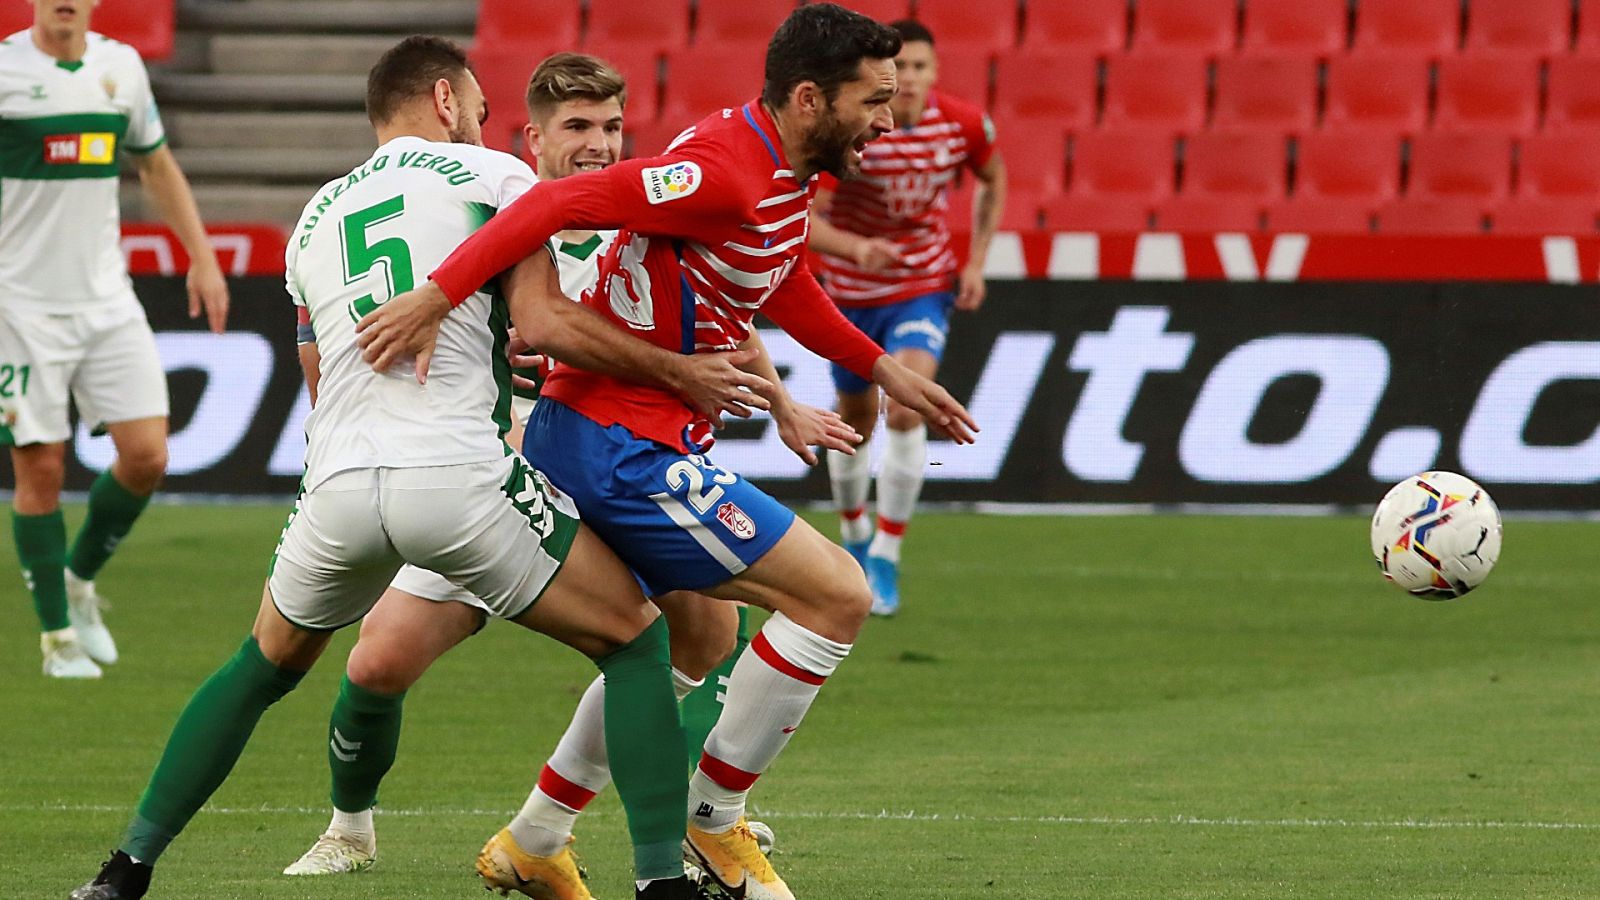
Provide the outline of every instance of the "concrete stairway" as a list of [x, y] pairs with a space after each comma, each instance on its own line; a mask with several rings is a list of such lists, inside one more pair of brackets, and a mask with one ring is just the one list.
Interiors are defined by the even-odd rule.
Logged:
[[[363, 110], [365, 74], [377, 57], [400, 37], [414, 32], [442, 34], [467, 44], [475, 23], [478, 0], [180, 0], [178, 50], [170, 62], [151, 72], [172, 148], [192, 183], [204, 217], [209, 221], [276, 221], [289, 228], [317, 187], [352, 168], [372, 152], [373, 138]], [[156, 218], [135, 180], [123, 185], [124, 216], [130, 220]]]

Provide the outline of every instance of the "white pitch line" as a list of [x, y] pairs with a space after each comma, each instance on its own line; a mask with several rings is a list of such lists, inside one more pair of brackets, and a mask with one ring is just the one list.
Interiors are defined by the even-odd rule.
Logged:
[[[1600, 831], [1600, 823], [1481, 820], [1447, 820], [1412, 818], [1393, 820], [1359, 820], [1335, 818], [1300, 818], [1266, 819], [1180, 815], [1166, 816], [1008, 816], [934, 813], [915, 811], [827, 811], [785, 810], [757, 808], [751, 814], [778, 820], [891, 821], [1088, 826], [1147, 826], [1379, 830], [1403, 829], [1422, 830], [1497, 830]], [[375, 814], [390, 817], [510, 817], [512, 810], [465, 808], [379, 808]], [[0, 804], [0, 812], [133, 813], [132, 806], [85, 804]], [[206, 807], [200, 812], [219, 815], [327, 815], [325, 807]], [[620, 816], [620, 810], [598, 810], [586, 814], [586, 818], [610, 818]]]

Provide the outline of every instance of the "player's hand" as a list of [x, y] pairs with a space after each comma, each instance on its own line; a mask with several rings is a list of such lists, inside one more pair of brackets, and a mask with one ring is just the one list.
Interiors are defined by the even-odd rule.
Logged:
[[539, 370], [543, 376], [548, 376], [553, 365], [553, 361], [545, 355], [533, 351], [532, 347], [518, 335], [517, 330], [514, 326], [508, 329], [508, 340], [506, 348], [507, 359], [513, 370], [511, 378], [513, 387], [525, 390], [538, 390], [539, 384], [533, 380], [517, 374], [517, 370], [533, 368]]
[[956, 310], [971, 312], [978, 310], [986, 298], [986, 281], [981, 266], [969, 265], [961, 271], [958, 282], [958, 289], [955, 305]]
[[755, 411], [772, 409], [771, 399], [779, 388], [763, 377], [745, 371], [740, 367], [754, 361], [759, 355], [756, 350], [737, 350], [725, 352], [695, 354], [679, 357], [679, 364], [669, 383], [696, 411], [705, 416], [717, 427], [723, 426], [723, 413], [746, 419]]
[[853, 260], [859, 268], [869, 272], [876, 272], [902, 261], [901, 250], [892, 242], [883, 238], [864, 238], [857, 240], [854, 247]]
[[940, 385], [912, 371], [886, 354], [878, 359], [873, 368], [873, 379], [890, 398], [921, 415], [929, 426], [960, 444], [973, 443], [979, 428], [969, 412]]
[[356, 327], [358, 344], [362, 350], [364, 359], [378, 372], [385, 371], [396, 362], [408, 356], [415, 357], [416, 376], [419, 383], [426, 383], [427, 370], [436, 342], [440, 324], [451, 309], [448, 298], [436, 284], [430, 281], [419, 288], [400, 294], [362, 318]]
[[773, 410], [773, 416], [783, 443], [809, 466], [817, 465], [818, 458], [812, 447], [836, 450], [852, 455], [863, 438], [835, 412], [789, 401], [781, 404]]
[[204, 311], [210, 331], [217, 334], [224, 333], [230, 302], [228, 285], [214, 256], [207, 260], [196, 260], [190, 266], [186, 280], [190, 319], [198, 319]]

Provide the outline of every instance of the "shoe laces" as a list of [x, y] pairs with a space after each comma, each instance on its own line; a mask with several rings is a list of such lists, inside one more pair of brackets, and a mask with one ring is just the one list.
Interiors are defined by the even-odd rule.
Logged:
[[330, 831], [322, 834], [312, 848], [306, 853], [304, 858], [322, 863], [349, 856], [354, 852], [366, 853], [365, 848], [358, 846], [355, 841], [343, 835]]
[[733, 841], [729, 842], [740, 865], [760, 882], [767, 883], [776, 879], [776, 873], [766, 856], [761, 853], [757, 839], [744, 820], [740, 819], [732, 829]]

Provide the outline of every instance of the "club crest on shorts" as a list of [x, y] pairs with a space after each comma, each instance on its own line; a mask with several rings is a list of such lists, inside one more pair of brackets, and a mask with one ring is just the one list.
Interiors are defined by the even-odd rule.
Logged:
[[697, 191], [703, 180], [701, 169], [696, 163], [686, 161], [664, 166], [643, 169], [641, 174], [648, 202], [655, 205], [688, 197]]
[[756, 535], [755, 522], [741, 509], [731, 501], [722, 504], [717, 511], [717, 518], [731, 533], [742, 540], [752, 540]]

